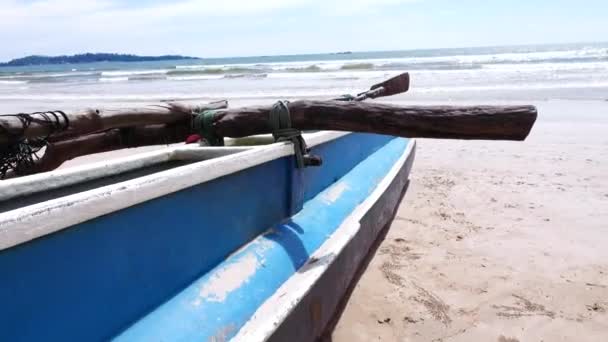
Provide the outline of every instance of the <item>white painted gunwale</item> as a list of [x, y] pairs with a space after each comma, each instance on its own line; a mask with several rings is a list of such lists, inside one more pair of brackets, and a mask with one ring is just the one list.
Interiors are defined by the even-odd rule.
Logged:
[[360, 221], [364, 216], [380, 198], [390, 185], [404, 165], [414, 149], [416, 144], [415, 139], [410, 139], [404, 152], [368, 198], [363, 202], [349, 215], [329, 238], [309, 257], [309, 261], [305, 264], [284, 283], [280, 286], [278, 290], [261, 305], [250, 319], [230, 341], [235, 342], [258, 342], [265, 341], [270, 338], [276, 329], [291, 313], [308, 293], [313, 286], [342, 252], [360, 229]]
[[[8, 248], [118, 210], [122, 209], [252, 167], [280, 158], [294, 154], [291, 144], [286, 142], [249, 148], [242, 152], [206, 160], [118, 183], [109, 185], [13, 210], [0, 214], [0, 250]], [[114, 168], [125, 170], [148, 166], [176, 158], [194, 154], [196, 150], [205, 151], [213, 148], [203, 147], [177, 146], [142, 155], [119, 159], [115, 162], [103, 163], [72, 169], [60, 170], [53, 173], [55, 179], [70, 176], [86, 180], [97, 170], [110, 172]], [[319, 132], [305, 135], [308, 146], [312, 147], [351, 134], [347, 132]], [[32, 176], [25, 182], [39, 183], [48, 173]], [[12, 180], [13, 184], [18, 184], [17, 180]]]
[[169, 161], [174, 150], [170, 148], [158, 151], [143, 153], [133, 157], [118, 158], [111, 161], [105, 161], [93, 163], [62, 170], [57, 170], [13, 179], [5, 180], [0, 182], [0, 201], [4, 201], [17, 197], [55, 189], [92, 180], [107, 176], [115, 175]]
[[198, 161], [247, 150], [258, 147], [255, 146], [202, 147], [186, 145], [176, 145], [149, 152], [144, 152], [133, 155], [106, 161], [95, 162], [65, 169], [61, 169], [38, 174], [0, 181], [0, 202], [14, 198], [68, 186], [144, 168], [171, 161]]

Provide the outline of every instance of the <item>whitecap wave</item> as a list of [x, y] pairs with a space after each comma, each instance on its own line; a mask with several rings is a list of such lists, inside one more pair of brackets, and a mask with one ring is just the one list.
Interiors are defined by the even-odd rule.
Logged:
[[600, 82], [574, 82], [552, 83], [539, 83], [517, 84], [490, 85], [484, 86], [461, 86], [439, 87], [414, 88], [409, 91], [412, 93], [440, 93], [471, 92], [494, 91], [519, 91], [540, 90], [563, 89], [577, 89], [600, 88], [608, 88], [608, 81], [604, 81]]
[[168, 75], [167, 80], [172, 81], [183, 81], [202, 80], [213, 80], [222, 79], [224, 75], [191, 75], [189, 76], [169, 76]]
[[101, 77], [100, 79], [99, 77], [99, 82], [122, 82], [129, 81], [129, 77]]
[[7, 85], [12, 85], [27, 84], [28, 82], [29, 81], [21, 80], [0, 80], [0, 84]]
[[179, 65], [174, 68], [182, 72], [195, 71], [205, 71], [222, 73], [228, 73], [232, 69], [243, 69], [247, 70], [272, 73], [279, 72], [321, 72], [347, 70], [392, 70], [399, 69], [422, 70], [443, 70], [480, 69], [490, 65], [511, 64], [573, 62], [589, 62], [608, 61], [608, 48], [591, 48], [534, 52], [512, 52], [506, 53], [434, 56], [356, 59], [324, 60], [296, 61], [292, 62], [244, 63], [209, 65]]
[[140, 75], [161, 74], [165, 74], [169, 72], [169, 70], [165, 69], [152, 69], [148, 70], [137, 70], [115, 71], [105, 71], [101, 72], [101, 76], [107, 77], [128, 76]]
[[202, 69], [209, 66], [205, 65], [178, 65], [174, 67], [176, 68], [174, 69], [186, 69], [184, 70], [193, 69]]

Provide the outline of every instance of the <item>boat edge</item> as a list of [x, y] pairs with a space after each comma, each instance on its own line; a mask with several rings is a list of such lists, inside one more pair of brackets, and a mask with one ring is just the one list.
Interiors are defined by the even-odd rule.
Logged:
[[[248, 149], [244, 152], [227, 155], [219, 158], [207, 160], [123, 182], [117, 183], [17, 209], [0, 214], [0, 250], [6, 249], [118, 210], [133, 206], [146, 201], [252, 167], [277, 159], [294, 154], [293, 147], [287, 141]], [[323, 131], [306, 136], [309, 148], [343, 137], [352, 133], [346, 132]], [[156, 153], [163, 154], [174, 154], [176, 149], [185, 149], [192, 150], [192, 147], [171, 148]]]
[[[322, 336], [328, 327], [335, 323], [343, 308], [345, 299], [349, 296], [362, 271], [360, 264], [365, 269], [367, 262], [371, 259], [384, 236], [409, 183], [409, 174], [414, 160], [416, 143], [414, 139], [409, 139], [407, 147], [398, 161], [365, 202], [361, 203], [330, 237], [313, 253], [308, 261], [269, 298], [261, 305], [252, 317], [230, 341], [283, 341], [287, 338], [291, 341], [313, 341]], [[335, 292], [328, 293], [322, 289], [336, 283], [343, 285], [337, 296]], [[342, 272], [343, 266], [350, 267], [353, 272]], [[293, 334], [299, 330], [305, 334]], [[377, 220], [382, 220], [382, 224], [377, 224]]]

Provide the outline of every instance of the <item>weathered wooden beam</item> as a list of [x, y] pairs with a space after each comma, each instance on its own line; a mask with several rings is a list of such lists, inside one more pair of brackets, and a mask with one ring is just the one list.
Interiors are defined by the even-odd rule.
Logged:
[[185, 138], [189, 133], [187, 126], [181, 125], [153, 125], [124, 129], [114, 129], [99, 133], [95, 133], [70, 139], [55, 142], [48, 145], [40, 159], [36, 160], [34, 164], [26, 168], [19, 168], [19, 174], [9, 174], [7, 178], [49, 171], [56, 169], [65, 162], [78, 157], [86, 155], [142, 146], [161, 145], [183, 142]]
[[372, 98], [391, 96], [409, 91], [410, 81], [409, 73], [406, 72], [391, 78], [387, 80], [377, 84], [371, 86], [370, 91], [377, 90], [381, 90], [376, 94], [369, 97]]
[[391, 96], [409, 91], [410, 81], [409, 73], [403, 73], [380, 83], [373, 85], [370, 90], [359, 94], [355, 97], [354, 101], [361, 101], [365, 100], [369, 98], [375, 98]]
[[[399, 106], [374, 103], [334, 101], [297, 101], [288, 104], [291, 115], [292, 127], [303, 130], [335, 130], [365, 132], [406, 137], [454, 139], [516, 140], [525, 140], [538, 116], [534, 106]], [[68, 160], [84, 155], [131, 147], [174, 143], [183, 141], [191, 132], [190, 120], [184, 120], [167, 125], [147, 125], [133, 127], [146, 115], [145, 123], [150, 122], [150, 116], [171, 114], [165, 113], [144, 113], [127, 123], [121, 120], [105, 120], [105, 125], [109, 122], [123, 127], [75, 137], [63, 136], [64, 140], [51, 142], [41, 159], [27, 169], [20, 169], [18, 174], [28, 174], [52, 170]], [[213, 125], [216, 135], [224, 137], [242, 137], [259, 134], [272, 133], [269, 117], [271, 106], [237, 108], [216, 110]], [[179, 107], [181, 112], [190, 115], [192, 110], [187, 107]], [[103, 126], [87, 125], [87, 128]]]
[[[365, 102], [319, 101], [297, 101], [289, 103], [292, 127], [303, 130], [332, 130], [365, 132], [407, 137], [454, 139], [516, 140], [524, 140], [529, 133], [537, 117], [537, 109], [533, 106], [402, 106]], [[213, 125], [218, 135], [226, 137], [241, 137], [272, 132], [267, 118], [272, 106], [261, 106], [224, 110], [218, 110]]]
[[[458, 139], [523, 140], [529, 133], [537, 117], [536, 107], [530, 106], [479, 106], [465, 107], [443, 106], [409, 106], [405, 107], [371, 103], [332, 101], [297, 101], [289, 104], [292, 124], [295, 128], [306, 130], [337, 130], [366, 132], [408, 137]], [[191, 132], [191, 127], [182, 123], [169, 125], [151, 125], [110, 130], [54, 142], [48, 146], [43, 156], [33, 166], [19, 171], [20, 175], [53, 170], [68, 160], [85, 155], [132, 147], [182, 142]], [[270, 106], [263, 106], [216, 111], [214, 127], [218, 135], [226, 137], [241, 137], [272, 132], [268, 120]]]
[[[220, 101], [196, 107], [192, 107], [174, 103], [149, 106], [139, 109], [128, 109], [124, 110], [110, 109], [106, 110], [98, 109], [90, 109], [82, 112], [66, 113], [69, 119], [69, 126], [67, 130], [55, 133], [50, 137], [48, 141], [58, 141], [116, 128], [176, 123], [181, 122], [189, 124], [193, 110], [221, 109], [227, 107], [227, 101]], [[33, 122], [24, 129], [22, 122], [16, 116], [8, 115], [0, 115], [0, 144], [10, 143], [13, 137], [24, 137], [30, 139], [47, 137], [53, 130], [48, 124]], [[34, 117], [40, 118], [40, 114], [33, 114]], [[59, 118], [60, 123], [63, 124], [63, 119]]]
[[[63, 140], [116, 128], [163, 124], [169, 124], [182, 122], [189, 124], [193, 111], [197, 111], [227, 108], [227, 101], [219, 101], [194, 108], [174, 103], [160, 104], [139, 109], [113, 110], [90, 109], [82, 112], [68, 113], [66, 121], [63, 116], [57, 118], [57, 126], [68, 126], [68, 128], [57, 132], [49, 122], [35, 120], [26, 125], [16, 115], [0, 115], [0, 145], [9, 144], [22, 139], [48, 138], [51, 142]], [[360, 101], [370, 98], [389, 96], [405, 92], [409, 89], [410, 79], [409, 74], [405, 72], [372, 86], [369, 91], [360, 94], [353, 100]], [[44, 119], [44, 114], [33, 113], [28, 115], [36, 119]]]

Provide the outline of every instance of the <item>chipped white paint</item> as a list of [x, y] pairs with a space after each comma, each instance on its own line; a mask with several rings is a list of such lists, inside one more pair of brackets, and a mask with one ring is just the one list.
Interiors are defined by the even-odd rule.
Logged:
[[162, 150], [139, 154], [135, 157], [128, 157], [120, 158], [110, 161], [104, 161], [88, 164], [67, 169], [54, 170], [49, 172], [0, 181], [0, 201], [6, 200], [16, 197], [59, 188], [92, 180], [123, 173], [134, 170], [159, 164], [170, 160], [173, 150], [172, 148]]
[[327, 202], [326, 203], [330, 204], [334, 203], [337, 199], [339, 199], [342, 194], [345, 191], [349, 189], [349, 185], [345, 182], [341, 181], [331, 186], [331, 188], [327, 192], [323, 194], [322, 199]]
[[209, 148], [193, 147], [180, 145], [166, 148], [160, 150], [138, 154], [106, 161], [85, 164], [80, 166], [6, 180], [0, 182], [0, 201], [68, 186], [106, 177], [117, 175], [171, 161], [199, 161], [218, 157], [244, 151], [253, 147], [225, 147]]
[[235, 153], [243, 152], [251, 149], [256, 147], [214, 147], [184, 146], [179, 148], [175, 149], [172, 160], [181, 161], [200, 161], [224, 156]]
[[223, 302], [230, 293], [244, 285], [256, 272], [261, 265], [256, 256], [252, 254], [247, 254], [239, 260], [231, 264], [224, 267], [218, 271], [214, 271], [210, 279], [204, 283], [200, 290], [198, 304], [200, 304], [200, 300], [204, 300], [214, 302]]
[[313, 286], [341, 253], [360, 229], [360, 221], [388, 188], [395, 177], [402, 168], [415, 147], [415, 142], [412, 138], [402, 155], [366, 200], [359, 205], [342, 223], [330, 237], [310, 256], [309, 260], [299, 271], [295, 273], [270, 297], [261, 305], [250, 319], [230, 341], [238, 342], [266, 341], [280, 324], [284, 321], [306, 295]]
[[[17, 209], [0, 214], [0, 250], [4, 249], [109, 213], [119, 210], [233, 173], [293, 154], [293, 147], [288, 143], [277, 143], [259, 147], [213, 159], [206, 160], [122, 182], [94, 189]], [[308, 145], [312, 147], [349, 134], [345, 132], [319, 132], [305, 135]], [[169, 158], [176, 150], [170, 149], [156, 152], [160, 154], [169, 153], [169, 155], [161, 158]], [[57, 171], [54, 177], [60, 177], [69, 171]], [[3, 181], [3, 186], [9, 186], [17, 180]], [[40, 183], [48, 173], [36, 175]], [[197, 148], [187, 147], [188, 151]], [[122, 162], [128, 162], [133, 159], [127, 159]]]

